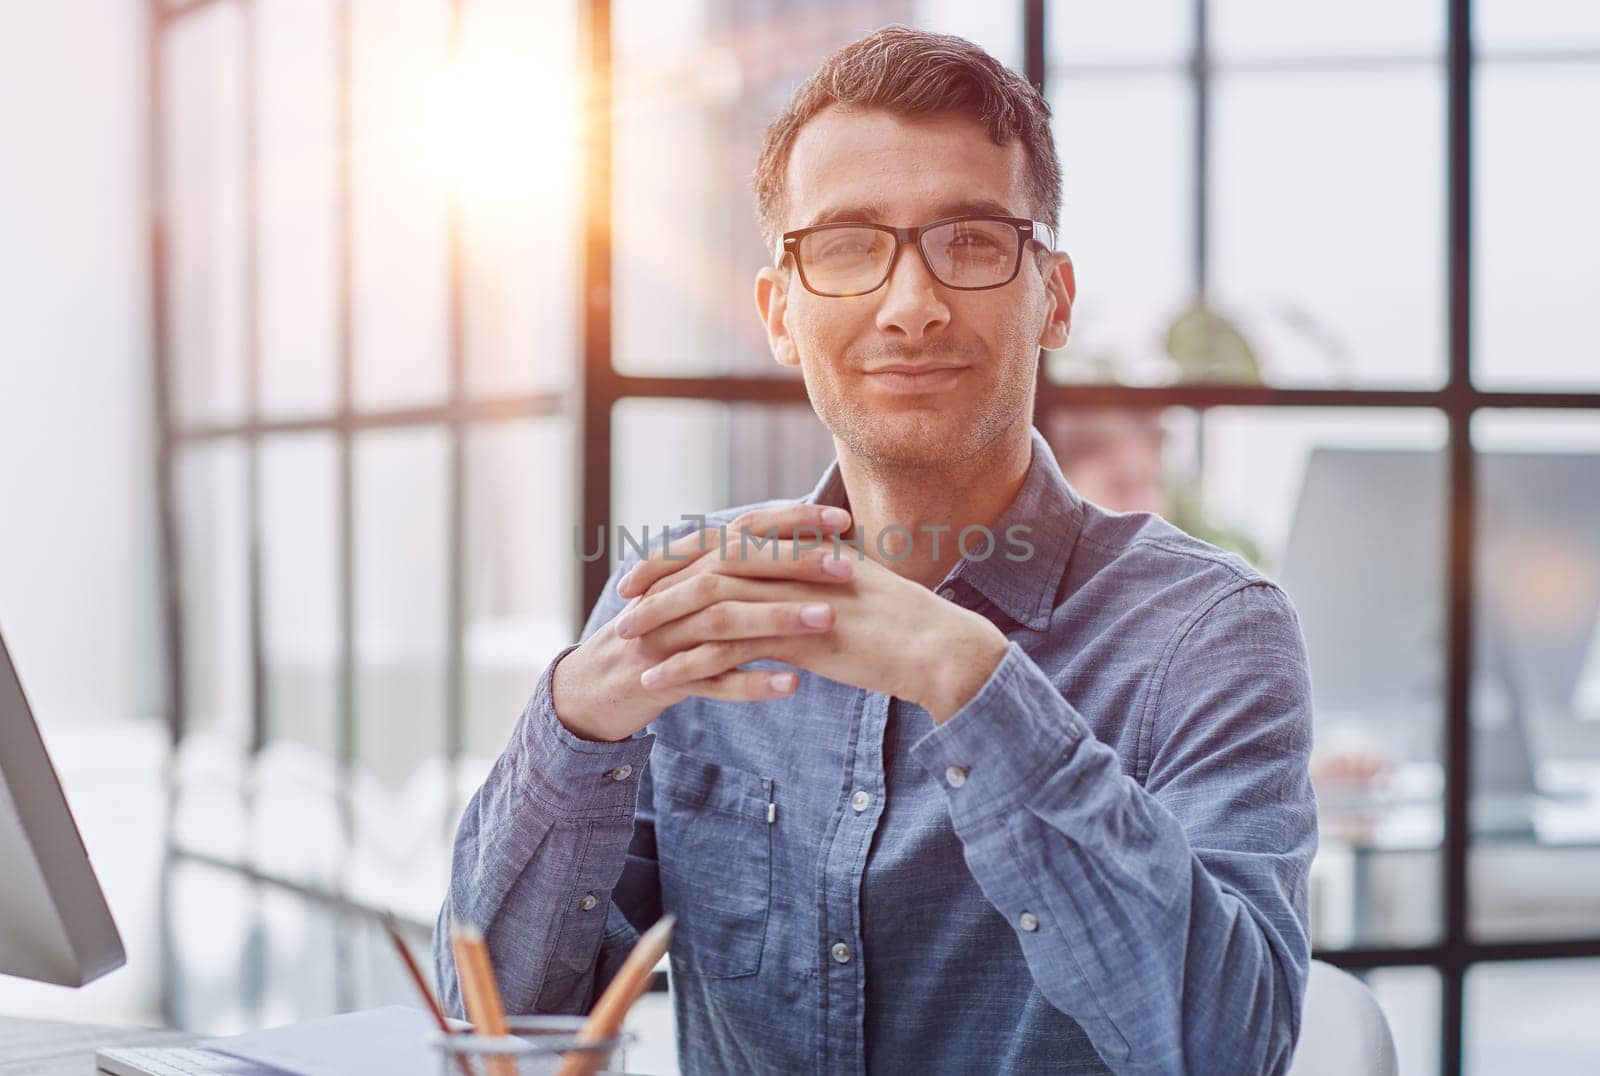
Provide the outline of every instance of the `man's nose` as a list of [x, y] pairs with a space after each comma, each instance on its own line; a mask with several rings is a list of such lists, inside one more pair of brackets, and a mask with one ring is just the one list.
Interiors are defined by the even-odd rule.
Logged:
[[878, 330], [887, 333], [899, 332], [909, 339], [915, 340], [939, 328], [949, 321], [949, 311], [940, 294], [940, 286], [924, 262], [920, 252], [914, 244], [903, 244], [888, 279], [885, 284], [876, 319]]

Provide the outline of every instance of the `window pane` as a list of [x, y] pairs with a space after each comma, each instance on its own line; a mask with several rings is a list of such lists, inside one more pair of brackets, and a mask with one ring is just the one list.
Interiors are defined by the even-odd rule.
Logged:
[[1046, 10], [1047, 56], [1054, 77], [1058, 65], [1066, 70], [1132, 62], [1177, 65], [1186, 60], [1193, 47], [1193, 0], [1146, 0], [1138, 4], [1104, 4], [1086, 0], [1052, 0]]
[[615, 366], [631, 374], [781, 373], [771, 358], [752, 300], [754, 271], [766, 261], [746, 175], [755, 167], [763, 116], [782, 104], [774, 88], [804, 77], [823, 53], [822, 42], [802, 37], [787, 54], [770, 51], [778, 26], [762, 19], [738, 37], [709, 4], [665, 5], [624, 0], [613, 6], [615, 72], [613, 273]]
[[257, 1011], [249, 996], [249, 980], [259, 966], [257, 896], [254, 885], [238, 873], [178, 859], [167, 866], [170, 897], [165, 913], [164, 934], [170, 941], [173, 961], [173, 1025], [200, 1034], [233, 1034], [260, 1027]]
[[339, 603], [339, 503], [337, 442], [330, 434], [270, 437], [260, 445], [262, 620], [266, 723], [263, 749], [257, 760], [252, 849], [255, 865], [275, 876], [332, 886], [346, 839], [341, 822], [338, 763], [341, 649]]
[[[368, 918], [347, 915], [341, 918], [338, 926], [349, 953], [348, 970], [353, 1005], [360, 1010], [392, 1005], [401, 1005], [416, 1008], [417, 992], [386, 931], [377, 923]], [[407, 930], [405, 935], [415, 958], [429, 980], [434, 979], [430, 945]], [[431, 927], [444, 897], [444, 889], [441, 883], [434, 905], [421, 921]]]
[[973, 4], [966, 0], [915, 0], [909, 22], [922, 29], [959, 36], [980, 46], [1002, 64], [1020, 72], [1024, 64], [1022, 5], [1009, 3], [992, 5]]
[[220, 3], [180, 20], [166, 35], [164, 162], [163, 218], [167, 264], [168, 341], [174, 411], [180, 422], [202, 423], [238, 420], [244, 407], [244, 238], [240, 59], [242, 55], [239, 7]]
[[1067, 480], [1086, 498], [1115, 511], [1156, 511], [1190, 533], [1243, 556], [1281, 583], [1295, 605], [1310, 654], [1316, 746], [1311, 768], [1319, 799], [1321, 838], [1311, 884], [1313, 943], [1320, 948], [1429, 942], [1437, 936], [1439, 903], [1441, 670], [1442, 420], [1429, 412], [1222, 408], [1200, 416], [1188, 411], [1056, 412], [1045, 427]]
[[1242, 57], [1279, 57], [1291, 55], [1370, 57], [1385, 54], [1438, 54], [1443, 49], [1445, 4], [1430, 0], [1348, 0], [1338, 5], [1290, 5], [1264, 0], [1209, 0], [1212, 41], [1216, 55], [1223, 60]]
[[1438, 972], [1431, 968], [1400, 968], [1375, 969], [1360, 974], [1377, 999], [1389, 1024], [1396, 1048], [1399, 1072], [1424, 1076], [1439, 1072], [1441, 982]]
[[1219, 76], [1216, 82], [1213, 277], [1216, 304], [1242, 334], [1260, 367], [1260, 379], [1271, 385], [1435, 386], [1444, 381], [1443, 80], [1438, 69], [1422, 69], [1349, 74], [1244, 74]]
[[335, 760], [287, 740], [268, 744], [256, 760], [254, 794], [251, 802], [249, 864], [275, 878], [291, 880], [329, 893], [336, 892], [340, 865], [344, 862], [350, 841], [340, 803], [343, 775]]
[[246, 485], [246, 449], [242, 443], [229, 440], [182, 447], [174, 461], [184, 686], [185, 725], [175, 760], [177, 786], [171, 832], [177, 847], [243, 863], [248, 853], [249, 821], [247, 805], [253, 688], [251, 662]]
[[250, 732], [251, 684], [245, 450], [239, 442], [223, 441], [184, 448], [176, 458], [174, 479], [177, 505], [182, 604], [182, 636], [184, 651], [186, 736], [213, 737], [241, 749], [248, 745]]
[[1186, 81], [1174, 75], [1108, 78], [1085, 76], [1052, 84], [1053, 131], [1065, 175], [1059, 246], [1072, 256], [1078, 287], [1071, 334], [1066, 348], [1046, 354], [1051, 378], [1062, 381], [1118, 380], [1130, 383], [1158, 383], [1178, 377], [1164, 344], [1167, 327], [1193, 296], [1192, 93]]
[[[699, 513], [731, 504], [729, 493], [727, 434], [728, 406], [708, 401], [624, 400], [614, 408], [612, 517], [607, 535], [613, 565], [621, 561], [626, 551], [619, 547], [618, 528], [623, 528], [643, 545], [646, 535], [655, 536], [679, 522], [682, 515]], [[592, 536], [583, 535], [586, 550]]]
[[335, 354], [337, 339], [337, 103], [334, 5], [324, 0], [291, 0], [252, 7], [256, 22], [258, 114], [258, 230], [260, 402], [263, 413], [330, 412], [335, 404]]
[[462, 57], [446, 97], [452, 160], [450, 176], [461, 205], [465, 352], [469, 389], [478, 394], [562, 388], [571, 382], [579, 357], [578, 325], [582, 204], [579, 195], [581, 159], [577, 6], [570, 2], [530, 4], [517, 0], [479, 0], [464, 7]]
[[331, 758], [337, 746], [338, 668], [341, 647], [339, 618], [338, 447], [331, 434], [268, 437], [261, 445], [262, 615], [267, 711], [266, 739], [291, 741]]
[[1474, 0], [1473, 11], [1475, 45], [1492, 57], [1497, 52], [1516, 50], [1570, 50], [1595, 47], [1600, 41], [1600, 8], [1590, 0]]
[[1600, 924], [1600, 419], [1590, 413], [1484, 412], [1475, 417], [1472, 436], [1478, 451], [1478, 520], [1473, 695], [1474, 767], [1470, 921], [1475, 934], [1493, 939], [1591, 935]]
[[[653, 540], [685, 514], [708, 514], [720, 509], [773, 498], [798, 498], [809, 492], [834, 456], [832, 438], [808, 406], [730, 405], [703, 401], [625, 400], [615, 409], [613, 514], [607, 540], [614, 563], [633, 548], [618, 545], [617, 527], [624, 527], [635, 542], [642, 545], [645, 526]], [[594, 549], [594, 536], [585, 535], [586, 549]]]
[[575, 553], [576, 479], [572, 427], [566, 420], [547, 420], [486, 425], [470, 434], [467, 444], [467, 522], [465, 574], [466, 630], [463, 646], [465, 669], [465, 755], [457, 789], [469, 798], [505, 745], [543, 669], [559, 650], [578, 639], [575, 615], [580, 561]]
[[264, 885], [259, 895], [263, 991], [259, 1026], [273, 1027], [334, 1014], [340, 1010], [336, 990], [338, 979], [336, 964], [348, 942], [340, 936], [341, 923], [337, 914], [296, 894]]
[[1600, 205], [1593, 194], [1600, 185], [1600, 145], [1594, 138], [1576, 137], [1531, 118], [1592, 114], [1600, 109], [1600, 63], [1508, 65], [1486, 62], [1477, 69], [1476, 113], [1479, 132], [1475, 140], [1474, 381], [1491, 388], [1600, 389], [1600, 348], [1592, 328], [1595, 295], [1600, 294]]
[[1595, 1022], [1595, 998], [1600, 995], [1600, 960], [1585, 959], [1484, 964], [1470, 968], [1466, 977], [1465, 1046], [1465, 1071], [1473, 1076], [1513, 1072], [1539, 1073], [1543, 1076], [1576, 1076], [1593, 1072], [1595, 1059], [1600, 1053], [1600, 1025]]
[[356, 739], [358, 762], [351, 789], [355, 820], [354, 846], [346, 875], [353, 894], [411, 914], [422, 891], [432, 896], [438, 878], [448, 877], [442, 834], [449, 794], [444, 763], [449, 560], [448, 441], [443, 428], [426, 427], [364, 434], [355, 442], [355, 569]]
[[444, 63], [448, 8], [444, 0], [354, 0], [350, 15], [352, 35], [353, 330], [355, 397], [362, 406], [393, 406], [441, 402], [446, 390], [446, 186], [437, 141], [445, 136], [427, 123]]
[[363, 770], [390, 791], [397, 790], [443, 746], [448, 562], [447, 440], [442, 428], [421, 428], [363, 435], [355, 445], [356, 508], [355, 569], [357, 684], [357, 740]]

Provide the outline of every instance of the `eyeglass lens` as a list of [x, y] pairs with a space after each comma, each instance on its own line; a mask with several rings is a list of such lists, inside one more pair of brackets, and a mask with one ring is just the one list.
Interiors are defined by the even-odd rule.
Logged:
[[[999, 221], [971, 220], [951, 222], [922, 233], [921, 242], [935, 277], [945, 285], [958, 288], [980, 288], [1002, 284], [1014, 271], [1020, 237], [1015, 227]], [[839, 227], [813, 232], [803, 237], [797, 247], [807, 281], [814, 290], [837, 295], [862, 294], [876, 289], [887, 277], [895, 246], [895, 237], [888, 232], [868, 227]]]

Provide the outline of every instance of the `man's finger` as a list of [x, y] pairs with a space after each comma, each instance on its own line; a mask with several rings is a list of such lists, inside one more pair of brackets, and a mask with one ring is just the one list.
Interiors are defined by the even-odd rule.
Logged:
[[647, 640], [650, 653], [670, 654], [710, 640], [749, 639], [813, 634], [831, 629], [835, 621], [834, 609], [826, 602], [813, 600], [787, 601], [751, 601], [723, 600], [651, 631]]
[[786, 648], [786, 639], [723, 640], [707, 642], [672, 655], [641, 674], [640, 683], [644, 688], [658, 690], [679, 687], [690, 682], [718, 675], [742, 664], [762, 658], [781, 658], [778, 653]]
[[807, 550], [795, 561], [782, 554], [774, 560], [764, 557], [716, 563], [715, 569], [700, 570], [673, 581], [660, 581], [644, 596], [631, 602], [615, 622], [615, 633], [622, 638], [636, 637], [719, 602], [752, 595], [748, 583], [757, 579], [783, 582], [836, 584], [848, 579], [853, 569], [848, 560], [822, 550]]
[[[850, 526], [850, 515], [845, 509], [811, 504], [796, 504], [753, 510], [738, 517], [727, 525], [726, 545], [731, 549], [747, 545], [739, 540], [740, 533], [745, 531], [762, 538], [801, 540], [807, 527], [813, 532], [810, 536], [821, 546], [829, 535], [843, 533]], [[705, 528], [696, 528], [668, 545], [652, 551], [619, 580], [616, 591], [620, 597], [629, 598], [645, 593], [659, 579], [682, 569], [689, 561], [713, 550], [721, 550], [724, 537]]]
[[727, 672], [683, 685], [679, 690], [691, 695], [727, 701], [759, 701], [784, 697], [793, 693], [799, 681], [794, 671], [766, 669], [744, 670], [736, 669]]

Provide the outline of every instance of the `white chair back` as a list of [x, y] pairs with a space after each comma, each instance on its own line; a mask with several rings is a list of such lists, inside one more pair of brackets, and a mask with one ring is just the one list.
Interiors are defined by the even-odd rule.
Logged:
[[1322, 961], [1312, 961], [1300, 1034], [1288, 1076], [1398, 1076], [1398, 1059], [1388, 1023], [1372, 992], [1357, 978]]

